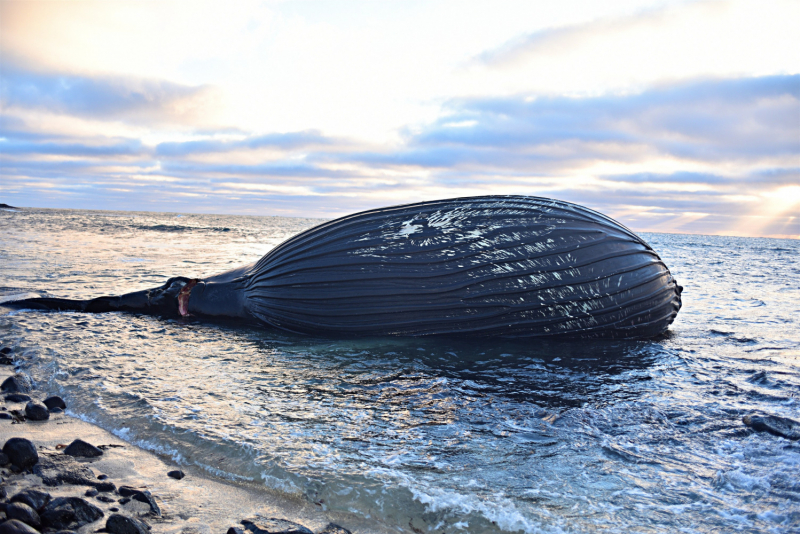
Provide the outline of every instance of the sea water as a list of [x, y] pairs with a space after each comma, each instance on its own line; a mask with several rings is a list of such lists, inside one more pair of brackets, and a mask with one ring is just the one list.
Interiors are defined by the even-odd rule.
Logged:
[[[683, 308], [666, 337], [651, 341], [585, 341], [579, 342], [377, 338], [348, 340], [302, 336], [252, 325], [114, 313], [92, 314], [0, 310], [0, 342], [14, 347], [20, 370], [32, 376], [40, 390], [64, 396], [71, 414], [100, 425], [128, 441], [214, 475], [305, 498], [322, 509], [354, 513], [398, 532], [474, 533], [507, 532], [790, 532], [800, 530], [800, 443], [750, 429], [741, 422], [744, 415], [758, 412], [800, 420], [800, 241], [666, 234], [643, 234], [684, 287]], [[205, 277], [258, 259], [281, 241], [321, 221], [309, 219], [65, 210], [0, 210], [0, 299], [33, 295], [86, 298], [156, 287], [172, 276]]]

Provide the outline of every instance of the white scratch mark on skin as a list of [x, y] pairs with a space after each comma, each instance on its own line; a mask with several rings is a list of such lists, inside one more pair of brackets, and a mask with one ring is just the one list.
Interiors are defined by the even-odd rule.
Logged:
[[407, 237], [412, 234], [422, 230], [423, 226], [414, 223], [417, 219], [411, 219], [413, 220], [406, 221], [401, 224], [402, 228], [396, 233], [400, 237]]

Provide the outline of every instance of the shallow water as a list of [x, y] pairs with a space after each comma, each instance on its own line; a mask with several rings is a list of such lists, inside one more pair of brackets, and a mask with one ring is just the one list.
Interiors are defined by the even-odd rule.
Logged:
[[[684, 287], [684, 307], [666, 339], [656, 341], [528, 342], [382, 338], [346, 341], [304, 337], [258, 327], [110, 313], [95, 315], [0, 310], [0, 341], [15, 346], [21, 370], [33, 376], [40, 389], [64, 396], [72, 412], [144, 447], [227, 478], [248, 480], [282, 492], [298, 494], [326, 509], [350, 511], [403, 532], [730, 532], [791, 532], [800, 529], [800, 443], [749, 430], [740, 419], [756, 411], [800, 420], [800, 242], [789, 240], [650, 234], [645, 236]], [[0, 297], [30, 293], [77, 299], [159, 286], [170, 276], [201, 277], [254, 261], [284, 239], [320, 221], [308, 219], [32, 209], [0, 212]]]

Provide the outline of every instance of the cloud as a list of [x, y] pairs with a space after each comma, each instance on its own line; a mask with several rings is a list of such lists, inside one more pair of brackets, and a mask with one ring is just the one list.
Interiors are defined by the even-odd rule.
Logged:
[[94, 157], [125, 156], [140, 156], [149, 153], [140, 140], [128, 139], [115, 142], [94, 145], [68, 142], [38, 142], [14, 140], [0, 141], [0, 154], [20, 156], [27, 155], [52, 155]]
[[773, 169], [736, 176], [724, 176], [712, 173], [706, 173], [683, 171], [672, 173], [652, 173], [648, 172], [623, 175], [604, 175], [598, 176], [604, 180], [615, 182], [636, 183], [685, 184], [706, 184], [732, 186], [739, 186], [756, 185], [760, 187], [767, 185], [791, 185], [800, 183], [800, 168], [788, 168], [784, 169]]
[[686, 11], [705, 11], [706, 16], [724, 7], [728, 2], [707, 1], [679, 6], [661, 6], [640, 11], [631, 15], [610, 19], [598, 19], [587, 22], [543, 29], [517, 36], [497, 47], [483, 52], [475, 58], [475, 62], [494, 67], [501, 67], [518, 62], [535, 55], [542, 55], [565, 51], [579, 46], [591, 39], [600, 39], [606, 36], [628, 32], [643, 28], [653, 29], [675, 20]]
[[[578, 98], [521, 96], [452, 100], [447, 107], [449, 114], [409, 138], [406, 150], [384, 156], [382, 162], [389, 164], [430, 166], [467, 164], [494, 165], [504, 168], [553, 160], [561, 162], [595, 160], [629, 161], [661, 156], [708, 162], [787, 157], [800, 153], [797, 111], [800, 107], [800, 74], [739, 79], [704, 80], [657, 87], [637, 94]], [[363, 156], [364, 161], [382, 158], [376, 154]]]
[[173, 175], [215, 175], [220, 174], [237, 176], [250, 175], [295, 178], [303, 177], [354, 178], [357, 173], [338, 171], [304, 163], [277, 161], [257, 165], [223, 164], [196, 162], [177, 163], [166, 162], [161, 165], [161, 171]]
[[[195, 128], [171, 141], [151, 140], [145, 135], [84, 135], [48, 132], [46, 121], [27, 122], [25, 113], [4, 115], [0, 131], [4, 201], [12, 205], [95, 206], [114, 208], [335, 216], [360, 209], [419, 200], [475, 194], [527, 194], [557, 198], [584, 204], [614, 217], [638, 230], [727, 232], [793, 232], [800, 218], [800, 198], [792, 187], [800, 183], [797, 155], [800, 151], [800, 74], [736, 79], [704, 79], [651, 87], [638, 93], [577, 98], [520, 95], [448, 100], [439, 119], [405, 130], [401, 144], [376, 145], [328, 136], [317, 130], [262, 134], [233, 129]], [[41, 105], [50, 111], [81, 116], [85, 108], [51, 88], [49, 80], [38, 93], [58, 95]], [[121, 98], [94, 112], [102, 121], [132, 113], [138, 105]], [[35, 109], [36, 101], [16, 97], [17, 109]], [[747, 227], [740, 226], [743, 214], [750, 218]]]
[[12, 63], [4, 65], [0, 82], [0, 104], [8, 110], [31, 110], [91, 119], [110, 120], [120, 120], [137, 124], [194, 124], [207, 119], [217, 104], [217, 96], [213, 87], [207, 85], [197, 86], [187, 86], [163, 80], [139, 78], [129, 76], [93, 75], [52, 72], [41, 72], [20, 68]]
[[203, 154], [241, 150], [253, 150], [261, 148], [275, 148], [284, 150], [331, 145], [335, 143], [333, 139], [323, 136], [317, 129], [299, 132], [279, 133], [247, 137], [239, 140], [210, 139], [180, 142], [164, 142], [156, 145], [156, 155], [173, 157], [194, 154]]

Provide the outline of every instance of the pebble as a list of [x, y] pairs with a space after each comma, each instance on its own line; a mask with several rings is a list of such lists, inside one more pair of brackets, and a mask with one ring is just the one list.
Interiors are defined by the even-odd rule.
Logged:
[[62, 398], [58, 396], [51, 396], [46, 398], [43, 402], [51, 412], [54, 408], [58, 408], [62, 410], [66, 410], [66, 405]]
[[113, 492], [116, 490], [116, 486], [113, 483], [109, 482], [102, 482], [104, 483], [99, 483], [95, 485], [95, 488], [100, 492]]
[[8, 378], [0, 384], [0, 391], [8, 393], [29, 393], [32, 388], [32, 381], [28, 376], [22, 373], [18, 373]]
[[63, 451], [64, 454], [76, 457], [97, 457], [103, 455], [103, 451], [96, 447], [80, 439], [76, 439], [68, 446]]
[[152, 513], [159, 516], [161, 515], [160, 509], [149, 491], [144, 491], [128, 486], [121, 486], [117, 492], [123, 497], [129, 497], [140, 502], [142, 502], [149, 505]]
[[167, 473], [168, 476], [174, 479], [180, 480], [184, 478], [185, 474], [180, 470], [174, 470]]
[[94, 487], [99, 484], [94, 473], [85, 463], [79, 462], [71, 456], [60, 454], [43, 454], [38, 463], [33, 469], [33, 473], [41, 477], [44, 484], [50, 486], [55, 486], [66, 484], [89, 486]]
[[43, 403], [33, 400], [27, 403], [25, 407], [25, 414], [27, 419], [34, 421], [43, 421], [49, 419], [50, 413], [46, 406]]
[[8, 420], [9, 419], [13, 419], [13, 416], [9, 413], [4, 412], [0, 412], [0, 419]]
[[94, 498], [102, 502], [108, 503], [112, 503], [117, 502], [113, 498], [103, 495], [98, 495]]
[[83, 494], [87, 497], [93, 497], [99, 494], [99, 492], [97, 489], [93, 488], [88, 490]]
[[13, 351], [10, 347], [3, 347], [0, 351], [0, 364], [5, 365], [13, 365], [13, 358], [9, 355], [11, 355]]
[[6, 516], [10, 519], [16, 519], [25, 523], [37, 529], [41, 527], [41, 521], [37, 512], [31, 507], [24, 503], [18, 502], [14, 502], [6, 505]]
[[39, 458], [38, 452], [32, 442], [24, 438], [10, 438], [4, 445], [2, 450], [9, 458], [11, 463], [15, 466], [21, 469], [26, 469], [32, 467], [38, 462]]
[[76, 529], [82, 526], [93, 522], [104, 516], [102, 510], [83, 499], [78, 497], [58, 497], [47, 504], [41, 514], [42, 523], [47, 526], [58, 529]]
[[31, 400], [31, 398], [29, 395], [18, 393], [11, 393], [13, 394], [6, 395], [4, 399], [8, 402], [27, 402]]
[[149, 528], [147, 524], [136, 518], [130, 517], [115, 513], [110, 516], [106, 523], [106, 531], [112, 534], [148, 534]]
[[39, 531], [31, 527], [20, 521], [15, 519], [12, 519], [5, 522], [0, 525], [0, 534], [39, 534]]
[[311, 530], [297, 523], [283, 519], [271, 518], [251, 518], [242, 520], [241, 523], [246, 529], [254, 534], [314, 534]]
[[338, 525], [333, 523], [329, 523], [319, 534], [352, 534], [350, 531]]
[[40, 491], [32, 489], [26, 489], [11, 497], [10, 502], [21, 502], [26, 504], [38, 512], [42, 510], [51, 499], [50, 494]]

